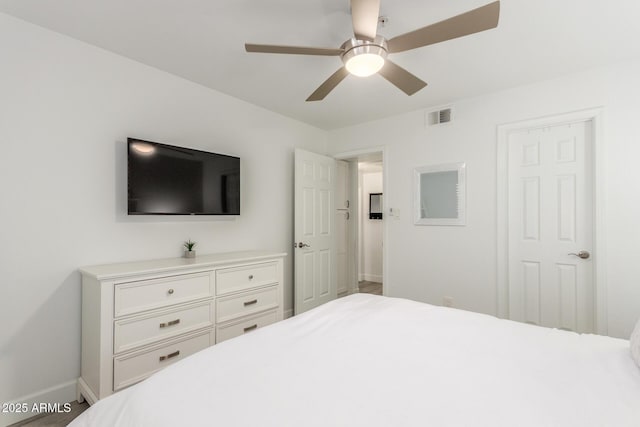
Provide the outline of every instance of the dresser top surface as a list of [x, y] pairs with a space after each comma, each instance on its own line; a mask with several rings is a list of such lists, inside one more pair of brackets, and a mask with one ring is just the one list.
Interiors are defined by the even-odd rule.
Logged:
[[170, 258], [140, 261], [89, 266], [79, 268], [80, 272], [85, 275], [91, 276], [99, 280], [118, 278], [149, 273], [159, 273], [169, 271], [180, 271], [203, 267], [213, 267], [228, 264], [258, 261], [287, 257], [287, 253], [271, 251], [242, 251], [240, 252], [235, 252], [199, 255], [194, 258]]

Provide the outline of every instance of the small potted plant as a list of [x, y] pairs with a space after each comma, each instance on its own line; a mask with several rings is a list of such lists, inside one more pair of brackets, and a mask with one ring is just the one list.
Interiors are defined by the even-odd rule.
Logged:
[[184, 256], [186, 258], [195, 258], [196, 254], [197, 253], [193, 250], [194, 246], [195, 248], [196, 242], [194, 242], [189, 239], [189, 240], [185, 241], [183, 245], [186, 250], [185, 249]]

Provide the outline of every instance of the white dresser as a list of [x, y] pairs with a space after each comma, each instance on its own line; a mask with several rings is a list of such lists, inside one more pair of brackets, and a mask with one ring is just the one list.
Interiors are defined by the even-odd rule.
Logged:
[[78, 401], [85, 399], [91, 404], [121, 389], [140, 381], [172, 363], [207, 347], [283, 319], [283, 260], [285, 253], [251, 251], [198, 256], [193, 259], [177, 258], [85, 267], [80, 269], [82, 276], [82, 343], [81, 376], [78, 381]]

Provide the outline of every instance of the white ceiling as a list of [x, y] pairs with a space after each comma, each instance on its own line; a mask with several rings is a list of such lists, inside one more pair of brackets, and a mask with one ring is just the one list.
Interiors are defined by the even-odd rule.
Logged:
[[[1, 11], [177, 75], [276, 112], [325, 129], [337, 128], [532, 82], [640, 56], [640, 2], [636, 0], [502, 0], [500, 23], [497, 29], [391, 56], [392, 60], [430, 84], [410, 98], [378, 75], [367, 78], [347, 77], [323, 102], [305, 103], [307, 96], [341, 65], [340, 58], [245, 53], [244, 42], [337, 47], [352, 35], [348, 0], [0, 0]], [[492, 0], [382, 0], [381, 12], [390, 22], [378, 32], [389, 38], [486, 4]]]

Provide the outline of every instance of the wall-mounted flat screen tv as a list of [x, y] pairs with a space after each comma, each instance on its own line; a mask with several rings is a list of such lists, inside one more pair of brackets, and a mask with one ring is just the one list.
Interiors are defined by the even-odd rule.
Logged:
[[240, 215], [240, 159], [236, 157], [136, 139], [128, 138], [128, 215]]

